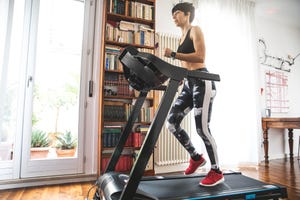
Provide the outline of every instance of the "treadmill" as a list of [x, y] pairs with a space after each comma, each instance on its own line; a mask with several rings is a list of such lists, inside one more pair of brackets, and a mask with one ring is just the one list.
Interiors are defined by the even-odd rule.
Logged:
[[[213, 187], [204, 187], [199, 185], [199, 180], [205, 177], [202, 175], [197, 175], [149, 176], [143, 177], [144, 171], [155, 145], [172, 103], [181, 81], [185, 78], [190, 77], [198, 77], [204, 80], [220, 81], [219, 75], [196, 70], [189, 70], [172, 65], [149, 53], [139, 52], [135, 47], [129, 46], [122, 50], [119, 59], [123, 66], [124, 76], [132, 87], [140, 92], [126, 125], [104, 173], [97, 179], [97, 189], [94, 195], [94, 200], [171, 200], [222, 199], [272, 199], [287, 198], [287, 188], [278, 185], [268, 184], [259, 181], [245, 176], [238, 172], [234, 172], [224, 173], [225, 182]], [[161, 90], [165, 91], [155, 115], [136, 160], [129, 175], [115, 172], [115, 167], [123, 150], [125, 144], [134, 124], [140, 112], [147, 95], [150, 90]], [[167, 86], [162, 85], [168, 80]]]

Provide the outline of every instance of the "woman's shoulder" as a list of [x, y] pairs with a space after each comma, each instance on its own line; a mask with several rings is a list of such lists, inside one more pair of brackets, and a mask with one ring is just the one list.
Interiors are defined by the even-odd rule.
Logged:
[[199, 26], [196, 25], [192, 26], [190, 30], [192, 30], [190, 31], [195, 33], [196, 32], [202, 32], [201, 28], [200, 27], [200, 26]]
[[190, 30], [191, 30], [190, 33], [190, 37], [192, 38], [196, 36], [196, 37], [199, 36], [203, 35], [201, 28], [198, 26], [192, 26]]

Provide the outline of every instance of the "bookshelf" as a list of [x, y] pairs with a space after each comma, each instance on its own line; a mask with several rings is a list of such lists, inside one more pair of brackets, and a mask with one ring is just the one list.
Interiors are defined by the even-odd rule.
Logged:
[[[102, 51], [100, 69], [100, 101], [99, 111], [100, 115], [99, 132], [99, 141], [98, 173], [103, 173], [109, 161], [110, 157], [127, 121], [133, 106], [139, 94], [139, 92], [130, 87], [123, 74], [122, 66], [118, 59], [118, 56], [122, 48], [130, 45], [135, 47], [144, 52], [154, 53], [155, 45], [155, 0], [103, 0], [104, 8], [102, 29], [104, 32], [102, 39], [103, 42], [101, 47]], [[153, 91], [149, 92], [140, 114], [127, 141], [119, 161], [116, 167], [116, 171], [120, 171], [123, 173], [129, 173], [134, 163], [146, 134], [154, 115], [155, 106], [155, 93]], [[153, 155], [150, 159], [145, 171], [146, 175], [154, 175], [154, 163]]]

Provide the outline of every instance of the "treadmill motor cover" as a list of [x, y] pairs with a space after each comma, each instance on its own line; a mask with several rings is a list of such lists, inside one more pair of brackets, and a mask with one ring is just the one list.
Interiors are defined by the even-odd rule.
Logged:
[[123, 68], [124, 75], [131, 87], [139, 91], [143, 90], [146, 91], [157, 88], [163, 84], [167, 79], [168, 81], [168, 77], [161, 73], [155, 66], [147, 57], [141, 55], [145, 54], [147, 53], [144, 53], [138, 52], [136, 48], [131, 46], [127, 46], [129, 47], [124, 48], [119, 57], [120, 62], [121, 61]]
[[[121, 197], [122, 191], [127, 182], [129, 178], [128, 175], [122, 174], [115, 172], [107, 172], [98, 179], [97, 184], [101, 190], [100, 191], [100, 195], [102, 199], [109, 200], [117, 200]], [[140, 199], [147, 200], [158, 200], [158, 198], [154, 196], [139, 189], [137, 189], [136, 193], [134, 196], [133, 200], [142, 200]]]

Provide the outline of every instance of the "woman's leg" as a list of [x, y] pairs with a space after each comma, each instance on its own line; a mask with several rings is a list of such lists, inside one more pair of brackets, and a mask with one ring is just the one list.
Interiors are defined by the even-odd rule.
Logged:
[[193, 157], [196, 153], [195, 149], [191, 141], [189, 136], [186, 132], [180, 125], [183, 119], [190, 111], [192, 107], [192, 97], [189, 91], [189, 89], [186, 82], [185, 83], [184, 87], [181, 93], [175, 101], [171, 109], [167, 118], [167, 124], [166, 124], [168, 129], [177, 139], [182, 145], [189, 153]]
[[212, 82], [210, 81], [203, 81], [199, 82], [195, 83], [195, 87], [193, 89], [193, 97], [194, 111], [196, 128], [197, 132], [204, 142], [208, 155], [210, 159], [211, 163], [213, 169], [218, 169], [219, 166], [217, 152], [217, 147], [214, 139], [211, 134], [209, 127], [210, 118], [211, 114], [213, 101], [216, 91], [214, 86]]
[[188, 114], [191, 109], [193, 104], [192, 101], [192, 97], [190, 92], [189, 89], [187, 81], [186, 81], [182, 92], [176, 100], [174, 104], [171, 109], [167, 119], [167, 126], [169, 131], [174, 134], [174, 135], [186, 150], [187, 150], [191, 157], [190, 161], [190, 165], [188, 167], [185, 171], [185, 174], [191, 174], [195, 172], [198, 167], [203, 166], [206, 162], [202, 156], [198, 153], [193, 145], [189, 136], [184, 129], [181, 128], [180, 124], [185, 116]]
[[210, 132], [209, 125], [211, 115], [212, 107], [213, 100], [216, 93], [215, 87], [213, 82], [209, 81], [200, 81], [195, 84], [193, 91], [194, 110], [196, 126], [197, 132], [203, 140], [206, 147], [207, 152], [211, 162], [211, 169], [205, 178], [198, 183], [203, 186], [213, 186], [218, 184], [224, 182], [224, 177], [222, 173], [219, 168], [218, 158], [217, 151], [217, 147], [215, 141]]

